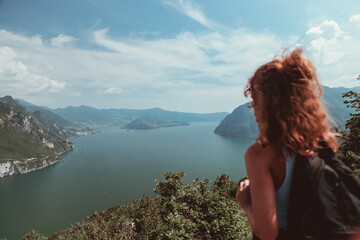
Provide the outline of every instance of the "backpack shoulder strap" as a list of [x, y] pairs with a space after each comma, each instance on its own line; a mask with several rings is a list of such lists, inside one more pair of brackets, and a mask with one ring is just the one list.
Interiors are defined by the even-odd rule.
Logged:
[[310, 157], [301, 155], [298, 155], [295, 162], [292, 179], [288, 209], [287, 228], [292, 236], [291, 239], [303, 239], [299, 236], [304, 236], [311, 233], [309, 229], [308, 222], [308, 215], [312, 210], [307, 207], [311, 205], [312, 199], [316, 190], [317, 183], [319, 182], [321, 174], [323, 170], [324, 165], [324, 161], [316, 155]]

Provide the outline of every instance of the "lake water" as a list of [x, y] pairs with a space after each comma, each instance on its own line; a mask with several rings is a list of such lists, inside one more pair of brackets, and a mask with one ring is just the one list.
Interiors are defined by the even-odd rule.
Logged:
[[185, 171], [186, 175], [184, 180], [189, 183], [196, 178], [204, 179], [209, 178], [213, 180], [220, 174], [224, 173], [229, 175], [232, 180], [237, 180], [245, 175], [245, 171], [243, 155], [247, 147], [255, 141], [249, 139], [235, 140], [224, 138], [213, 133], [214, 129], [219, 123], [195, 123], [190, 126], [166, 128], [151, 130], [134, 130], [128, 131], [114, 127], [99, 129], [102, 133], [77, 138], [71, 140], [75, 145], [75, 149], [63, 155], [63, 159], [59, 163], [41, 170], [22, 175], [0, 178], [0, 238], [19, 239], [32, 228], [45, 235], [61, 230], [97, 211], [102, 211], [116, 205], [130, 203], [133, 198], [139, 199], [143, 194], [152, 197], [156, 196], [152, 190], [155, 186], [155, 179], [163, 179], [164, 171]]

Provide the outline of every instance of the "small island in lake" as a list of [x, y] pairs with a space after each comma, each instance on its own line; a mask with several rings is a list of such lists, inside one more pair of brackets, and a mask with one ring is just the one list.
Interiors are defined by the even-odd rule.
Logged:
[[141, 129], [139, 130], [146, 129], [153, 129], [166, 127], [185, 126], [189, 126], [190, 124], [186, 122], [166, 121], [152, 117], [146, 116], [135, 119], [134, 121], [133, 121], [122, 127], [124, 129]]

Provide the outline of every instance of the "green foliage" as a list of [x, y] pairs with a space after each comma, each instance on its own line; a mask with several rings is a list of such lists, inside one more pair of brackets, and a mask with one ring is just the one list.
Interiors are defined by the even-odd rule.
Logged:
[[158, 239], [158, 229], [160, 221], [161, 221], [160, 216], [160, 208], [158, 202], [145, 196], [144, 196], [139, 200], [134, 200], [132, 204], [128, 207], [129, 216], [133, 224], [133, 229], [136, 234], [136, 239], [142, 240], [143, 239]]
[[49, 239], [63, 240], [72, 239], [136, 239], [135, 237], [131, 220], [127, 215], [128, 210], [126, 206], [117, 206], [105, 211], [100, 213], [96, 213], [90, 217], [65, 230], [55, 233], [49, 236]]
[[25, 235], [22, 239], [23, 240], [46, 240], [47, 238], [34, 230], [31, 230], [30, 232]]
[[[353, 170], [360, 180], [360, 119], [360, 93], [352, 91], [348, 92], [343, 94], [343, 97], [347, 99], [344, 102], [348, 108], [353, 108], [355, 111], [355, 113], [350, 113], [351, 118], [346, 122], [346, 128], [348, 131], [343, 134], [342, 141], [341, 145], [337, 154], [338, 158], [339, 158], [348, 166]], [[360, 80], [360, 75], [357, 79]]]
[[186, 184], [181, 180], [184, 175], [184, 172], [174, 174], [165, 172], [165, 182], [157, 181], [155, 190], [160, 196], [159, 201], [161, 206], [160, 215], [161, 219], [160, 234], [161, 239], [241, 239], [244, 237], [248, 237], [247, 233], [249, 229], [241, 233], [242, 227], [246, 227], [241, 222], [240, 212], [236, 201], [228, 196], [236, 190], [236, 183], [230, 182], [226, 175], [219, 176], [212, 186], [209, 179], [201, 181], [197, 178], [192, 184]]
[[[140, 200], [135, 200], [130, 204], [126, 206], [117, 206], [100, 213], [96, 213], [90, 217], [65, 230], [50, 235], [48, 239], [129, 239], [133, 240], [162, 239], [200, 239], [198, 240], [219, 239], [223, 240], [230, 239], [251, 239], [252, 235], [245, 213], [239, 209], [237, 202], [234, 198], [236, 191], [237, 183], [229, 180], [227, 175], [219, 175], [215, 182], [211, 184], [209, 179], [202, 181], [198, 179], [194, 180], [192, 184], [187, 184], [183, 182], [184, 172], [176, 173], [166, 172], [164, 181], [157, 181], [154, 191], [159, 195], [154, 199], [150, 199], [144, 195]], [[24, 236], [24, 239], [41, 239], [42, 236], [35, 232], [31, 232]]]

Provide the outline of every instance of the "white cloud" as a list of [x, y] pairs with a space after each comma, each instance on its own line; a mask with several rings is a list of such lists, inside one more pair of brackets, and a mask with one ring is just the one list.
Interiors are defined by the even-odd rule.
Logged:
[[74, 40], [74, 38], [73, 37], [62, 34], [59, 34], [58, 36], [51, 39], [50, 42], [52, 46], [61, 47], [65, 44], [67, 44]]
[[338, 23], [332, 20], [325, 20], [318, 26], [310, 28], [306, 33], [306, 36], [303, 42], [306, 48], [311, 52], [314, 59], [320, 65], [330, 65], [335, 63], [344, 57], [344, 53], [339, 49], [339, 43], [345, 36]]
[[35, 45], [42, 45], [43, 43], [42, 38], [38, 35], [37, 35], [30, 37], [25, 37], [19, 34], [18, 34], [1, 29], [0, 32], [0, 39], [3, 41], [7, 42], [11, 42], [15, 41], [16, 42], [20, 42], [27, 43]]
[[120, 88], [116, 88], [112, 87], [112, 88], [105, 89], [104, 92], [106, 94], [110, 95], [115, 94], [119, 94], [123, 93], [123, 90]]
[[213, 30], [218, 29], [224, 29], [224, 27], [214, 22], [206, 17], [203, 12], [200, 8], [192, 4], [191, 1], [187, 0], [183, 0], [173, 1], [164, 0], [163, 3], [172, 7], [176, 10], [184, 14], [208, 28]]
[[[214, 79], [220, 82], [226, 82], [239, 76], [239, 73], [243, 71], [255, 66], [264, 59], [271, 59], [274, 53], [280, 50], [283, 45], [281, 39], [271, 34], [253, 33], [249, 33], [243, 30], [235, 30], [226, 34], [215, 33], [195, 34], [188, 32], [183, 33], [172, 39], [161, 39], [152, 41], [140, 40], [133, 40], [130, 42], [126, 40], [112, 40], [107, 34], [107, 29], [94, 32], [95, 43], [114, 51], [119, 58], [124, 59], [119, 67], [124, 67], [128, 65], [126, 73], [130, 75], [130, 80], [133, 72], [132, 66], [136, 65], [138, 70], [134, 69], [136, 75], [140, 77], [141, 73], [146, 73], [144, 80], [151, 82], [150, 79], [155, 79], [158, 83], [160, 79], [167, 79], [165, 81], [178, 80], [179, 76], [184, 79], [192, 79], [195, 81], [200, 78]], [[137, 82], [141, 83], [144, 81], [139, 78]]]
[[349, 21], [349, 22], [353, 23], [351, 22], [360, 23], [360, 14], [356, 15], [355, 15], [350, 18]]
[[36, 94], [40, 93], [45, 92], [55, 93], [65, 89], [65, 83], [56, 81], [45, 76], [40, 75], [29, 72], [28, 68], [21, 60], [21, 55], [8, 46], [0, 47], [0, 82], [2, 86], [2, 91], [17, 92], [24, 94]]
[[360, 27], [360, 14], [352, 16], [349, 20], [349, 22], [353, 24], [357, 27]]
[[326, 39], [330, 39], [339, 37], [343, 35], [343, 33], [338, 24], [338, 23], [332, 20], [324, 20], [319, 26], [310, 28], [306, 33], [306, 37], [310, 39], [313, 39], [321, 37]]
[[344, 86], [345, 87], [353, 87], [358, 84], [355, 77], [358, 73], [358, 66], [360, 65], [360, 61], [358, 57], [360, 53], [358, 49], [360, 49], [359, 40], [357, 37], [357, 31], [349, 26], [343, 26], [348, 32], [343, 32], [337, 22], [326, 20], [318, 26], [310, 28], [307, 32], [304, 40], [303, 41], [303, 45], [306, 51], [314, 61], [323, 84], [327, 86], [334, 87]]

